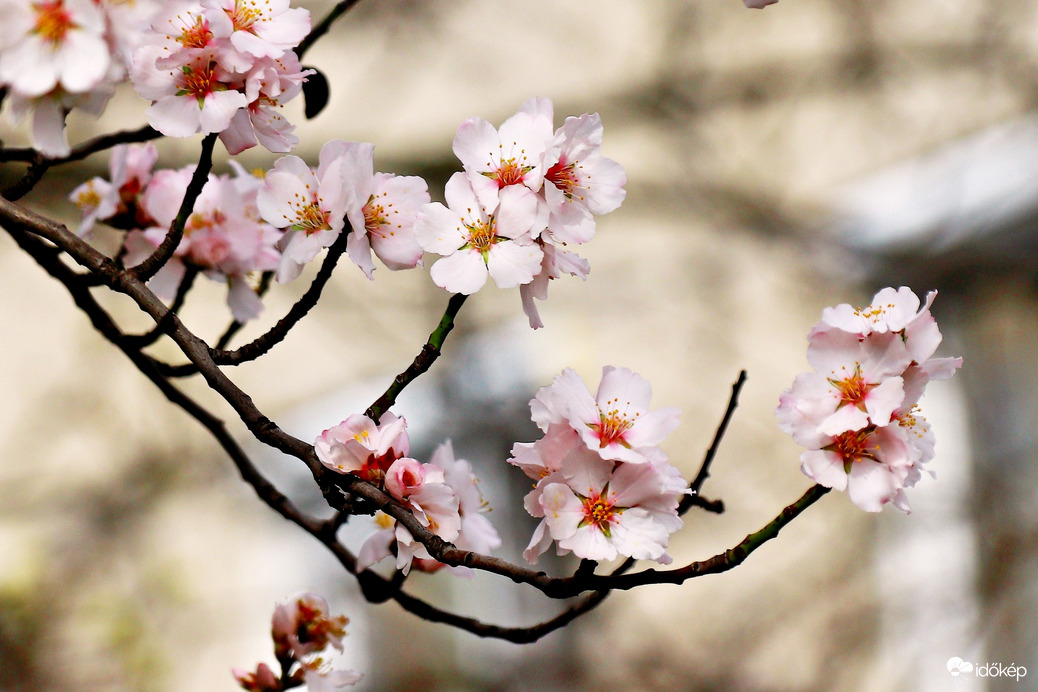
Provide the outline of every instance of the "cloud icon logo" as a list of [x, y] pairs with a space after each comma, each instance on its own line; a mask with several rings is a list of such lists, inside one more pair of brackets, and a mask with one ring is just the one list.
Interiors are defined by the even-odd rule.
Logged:
[[954, 678], [963, 677], [973, 672], [974, 668], [973, 664], [958, 657], [951, 657], [947, 663], [947, 669]]

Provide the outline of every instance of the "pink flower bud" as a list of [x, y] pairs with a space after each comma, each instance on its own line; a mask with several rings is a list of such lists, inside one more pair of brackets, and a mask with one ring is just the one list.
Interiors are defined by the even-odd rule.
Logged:
[[395, 499], [403, 501], [406, 497], [420, 490], [426, 481], [426, 472], [421, 463], [412, 458], [404, 457], [397, 460], [391, 465], [386, 473], [385, 480], [386, 489]]

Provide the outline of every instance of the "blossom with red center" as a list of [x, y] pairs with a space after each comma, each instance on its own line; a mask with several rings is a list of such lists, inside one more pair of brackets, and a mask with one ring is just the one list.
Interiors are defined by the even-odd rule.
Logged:
[[347, 209], [352, 200], [352, 192], [343, 184], [343, 160], [347, 153], [347, 143], [334, 139], [322, 147], [317, 170], [312, 170], [301, 158], [294, 156], [281, 157], [266, 175], [263, 189], [259, 192], [257, 203], [264, 220], [276, 227], [289, 229], [283, 242], [281, 263], [277, 272], [277, 282], [283, 283], [297, 277], [305, 264], [312, 260], [322, 249], [331, 245], [343, 230]]
[[646, 464], [660, 454], [657, 446], [678, 424], [679, 410], [671, 406], [650, 412], [651, 386], [644, 378], [628, 369], [605, 366], [597, 393], [594, 398], [574, 370], [568, 368], [555, 378], [550, 386], [542, 388], [531, 403], [534, 421], [546, 432], [552, 424], [565, 423], [579, 434], [586, 447], [607, 460]]
[[[542, 186], [544, 156], [553, 134], [550, 100], [529, 100], [515, 115], [504, 121], [499, 130], [482, 118], [469, 118], [459, 126], [453, 145], [454, 152], [461, 161], [477, 198], [489, 212], [493, 212], [498, 201], [498, 194], [502, 189], [515, 186], [521, 189], [522, 194], [534, 197]], [[545, 219], [539, 219], [539, 227], [531, 229], [533, 234], [539, 233], [543, 228]]]
[[344, 616], [331, 616], [327, 600], [312, 592], [304, 592], [284, 603], [277, 605], [272, 616], [271, 631], [276, 656], [282, 672], [279, 677], [264, 663], [260, 663], [255, 672], [232, 668], [232, 673], [242, 688], [251, 692], [278, 692], [305, 684], [312, 692], [333, 692], [344, 686], [355, 684], [363, 677], [359, 672], [352, 670], [334, 670], [325, 657], [329, 645], [342, 653], [348, 619]]
[[378, 424], [366, 416], [359, 414], [352, 415], [341, 423], [322, 432], [314, 444], [318, 459], [327, 467], [341, 473], [352, 473], [371, 483], [381, 486], [388, 470], [397, 460], [407, 456], [409, 452], [409, 440], [406, 428], [406, 420], [386, 412]]
[[310, 31], [310, 12], [303, 8], [291, 8], [289, 0], [203, 0], [202, 4], [211, 22], [214, 32], [218, 37], [227, 38], [237, 51], [259, 58], [278, 58], [295, 48]]
[[894, 333], [875, 334], [862, 341], [855, 335], [837, 329], [813, 335], [807, 356], [816, 371], [798, 376], [788, 394], [783, 396], [779, 414], [785, 430], [796, 437], [798, 427], [816, 428], [824, 434], [835, 435], [848, 430], [859, 430], [870, 424], [882, 426], [890, 422], [892, 414], [904, 401], [904, 383], [902, 375], [913, 361], [902, 339]]
[[808, 359], [815, 371], [799, 375], [782, 395], [776, 412], [780, 427], [808, 450], [801, 455], [802, 471], [821, 485], [847, 491], [853, 503], [868, 511], [878, 511], [888, 502], [907, 513], [909, 507], [903, 490], [913, 486], [934, 454], [933, 433], [917, 405], [929, 380], [949, 378], [962, 364], [962, 358], [932, 358], [942, 338], [929, 309], [936, 293], [929, 294], [924, 307], [910, 289], [903, 287], [878, 291], [870, 307], [857, 309], [845, 304], [824, 310], [820, 322], [809, 333]]
[[563, 243], [581, 244], [590, 240], [595, 231], [595, 216], [611, 212], [618, 208], [625, 198], [626, 172], [617, 162], [600, 155], [603, 130], [599, 114], [595, 113], [568, 118], [555, 134], [545, 161], [546, 171], [543, 193], [550, 212], [548, 230], [553, 240]]
[[168, 136], [184, 137], [200, 132], [207, 133], [220, 132], [228, 127], [235, 113], [240, 109], [248, 106], [248, 101], [244, 93], [230, 87], [230, 77], [218, 66], [213, 53], [204, 51], [194, 54], [191, 60], [168, 73], [169, 77], [158, 93], [158, 99], [145, 111], [150, 125]]
[[347, 212], [352, 231], [347, 242], [347, 251], [351, 260], [372, 280], [374, 268], [372, 252], [392, 271], [413, 268], [421, 264], [423, 250], [414, 236], [414, 226], [417, 212], [430, 201], [426, 182], [418, 176], [401, 176], [374, 172], [373, 144], [346, 143], [342, 167], [344, 185], [350, 190]]
[[58, 88], [73, 94], [85, 93], [98, 86], [106, 76], [111, 62], [111, 56], [105, 37], [105, 19], [101, 10], [90, 0], [3, 0], [0, 4], [0, 20], [4, 24], [0, 40], [0, 84], [27, 98], [42, 97]]
[[644, 464], [616, 463], [604, 460], [586, 448], [577, 447], [563, 458], [559, 472], [548, 477], [540, 484], [536, 507], [527, 505], [533, 515], [543, 519], [524, 555], [532, 563], [554, 540], [560, 555], [571, 551], [580, 558], [601, 561], [623, 556], [654, 560], [666, 564], [671, 562], [666, 550], [670, 535], [683, 525], [677, 513], [678, 501], [688, 489], [676, 468], [661, 460]]
[[540, 269], [543, 252], [529, 235], [537, 212], [537, 199], [520, 191], [516, 185], [501, 189], [491, 205], [484, 204], [470, 184], [470, 179], [463, 173], [455, 173], [444, 188], [447, 206], [437, 203], [424, 205], [417, 214], [414, 226], [415, 239], [424, 250], [441, 255], [429, 272], [435, 284], [451, 292], [469, 294], [476, 292], [485, 284], [489, 275], [500, 288], [509, 288], [530, 282]]
[[892, 502], [900, 509], [907, 512], [908, 506], [904, 498], [903, 488], [912, 468], [911, 458], [906, 444], [895, 431], [896, 425], [882, 428], [870, 427], [864, 430], [848, 431], [835, 436], [819, 436], [814, 449], [810, 449], [801, 455], [801, 468], [804, 474], [821, 485], [846, 492], [853, 503], [865, 511], [880, 511], [885, 504]]

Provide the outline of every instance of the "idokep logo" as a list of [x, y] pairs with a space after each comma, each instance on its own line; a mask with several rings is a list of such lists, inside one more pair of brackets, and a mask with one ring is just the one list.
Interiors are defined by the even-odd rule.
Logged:
[[1015, 678], [1017, 682], [1028, 673], [1025, 666], [1016, 666], [1014, 662], [1007, 666], [1000, 663], [973, 664], [958, 657], [951, 657], [947, 663], [947, 669], [954, 678], [963, 678], [972, 674], [978, 677], [1006, 677]]
[[947, 663], [947, 668], [953, 677], [958, 678], [967, 676], [974, 671], [973, 664], [958, 657], [951, 657]]

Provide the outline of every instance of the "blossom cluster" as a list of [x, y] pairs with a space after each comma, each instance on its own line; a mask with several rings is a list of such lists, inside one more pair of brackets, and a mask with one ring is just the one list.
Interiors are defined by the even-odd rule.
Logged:
[[374, 173], [373, 144], [332, 140], [321, 148], [317, 170], [312, 169], [297, 156], [282, 156], [265, 178], [265, 185], [258, 198], [260, 212], [265, 220], [286, 232], [282, 245], [283, 254], [277, 271], [277, 281], [281, 283], [294, 279], [301, 273], [303, 266], [336, 240], [343, 231], [347, 220], [350, 224], [347, 251], [352, 261], [359, 266], [368, 278], [373, 278], [372, 251], [391, 270], [414, 268], [422, 263], [422, 251], [415, 239], [413, 229], [417, 210], [430, 201], [427, 184], [421, 177]]
[[310, 15], [306, 9], [289, 7], [289, 0], [202, 0], [198, 2], [166, 2], [134, 49], [130, 77], [139, 95], [153, 102], [146, 112], [149, 124], [167, 136], [186, 137], [198, 132], [219, 134], [229, 153], [236, 154], [259, 143], [274, 153], [291, 151], [298, 142], [293, 125], [280, 115], [281, 106], [301, 92], [303, 82], [312, 71], [303, 70], [293, 50], [310, 31]]
[[341, 687], [353, 685], [363, 676], [355, 670], [334, 670], [321, 655], [330, 646], [342, 653], [348, 619], [344, 616], [331, 616], [327, 600], [311, 592], [305, 592], [274, 608], [271, 631], [276, 657], [283, 671], [279, 677], [266, 663], [260, 663], [254, 672], [233, 668], [232, 673], [242, 688], [251, 692], [280, 692], [305, 684], [311, 692], [334, 692]]
[[498, 128], [482, 118], [468, 118], [458, 129], [452, 148], [465, 169], [452, 175], [445, 188], [446, 205], [434, 202], [420, 209], [415, 224], [415, 237], [424, 250], [441, 256], [429, 270], [434, 283], [450, 292], [473, 294], [491, 278], [499, 288], [520, 287], [523, 308], [533, 329], [543, 326], [533, 299], [546, 300], [549, 280], [568, 274], [585, 278], [590, 270], [587, 261], [566, 247], [588, 242], [596, 231], [595, 216], [617, 209], [625, 197], [626, 174], [620, 165], [600, 154], [603, 127], [597, 113], [568, 118], [560, 128], [554, 128], [554, 107], [548, 98], [531, 98]]
[[528, 512], [541, 520], [523, 556], [532, 564], [554, 541], [559, 556], [572, 552], [580, 558], [598, 561], [625, 556], [668, 564], [672, 561], [666, 551], [670, 535], [683, 525], [677, 511], [680, 497], [690, 491], [658, 445], [678, 425], [679, 411], [672, 407], [650, 411], [651, 387], [645, 379], [628, 369], [605, 366], [597, 393], [593, 396], [575, 371], [567, 368], [547, 386], [539, 389], [531, 403], [532, 418], [545, 434], [537, 442], [515, 444], [509, 462], [524, 471], [537, 484], [523, 501]]
[[903, 489], [914, 486], [934, 454], [934, 435], [917, 405], [929, 381], [950, 378], [962, 363], [962, 358], [933, 358], [943, 338], [929, 309], [937, 292], [928, 293], [924, 305], [908, 287], [881, 289], [868, 307], [857, 309], [847, 304], [825, 309], [819, 322], [809, 334], [808, 359], [815, 371], [799, 375], [781, 396], [777, 412], [781, 429], [807, 450], [801, 456], [801, 470], [820, 485], [846, 491], [853, 503], [865, 511], [880, 511], [887, 502], [908, 513], [909, 506]]
[[[277, 269], [281, 258], [277, 245], [283, 233], [261, 219], [257, 199], [264, 182], [231, 161], [235, 175], [209, 175], [185, 225], [182, 239], [171, 259], [162, 266], [148, 284], [162, 300], [173, 300], [189, 268], [204, 272], [209, 278], [228, 284], [228, 302], [235, 320], [244, 321], [257, 317], [263, 306], [251, 282], [253, 273]], [[96, 177], [77, 187], [70, 196], [84, 216], [78, 230], [80, 235], [88, 235], [97, 221], [105, 221], [110, 225], [127, 231], [122, 259], [127, 266], [134, 266], [149, 257], [164, 239], [178, 212], [195, 167], [154, 170], [158, 154], [151, 143], [143, 145], [120, 145], [114, 149], [110, 161], [110, 179]]]
[[31, 136], [33, 147], [49, 157], [66, 156], [70, 150], [65, 131], [66, 113], [75, 107], [97, 116], [103, 111], [117, 84], [125, 79], [132, 54], [160, 3], [150, 0], [127, 2], [116, 0], [0, 0], [0, 89], [7, 89], [8, 119], [18, 123], [32, 113]]
[[[463, 549], [485, 554], [502, 544], [498, 534], [483, 514], [488, 509], [469, 461], [455, 458], [450, 441], [438, 446], [427, 464], [410, 457], [410, 443], [404, 418], [386, 412], [378, 423], [364, 415], [356, 414], [322, 433], [313, 444], [318, 458], [326, 467], [340, 473], [350, 473], [378, 487], [411, 511], [419, 522], [433, 534]], [[367, 539], [358, 554], [358, 570], [362, 570], [386, 558], [395, 556], [396, 568], [406, 574], [412, 566], [423, 571], [435, 571], [443, 567], [405, 527], [387, 514], [379, 512], [375, 519], [380, 528]], [[458, 574], [468, 574], [468, 568], [450, 568]]]

